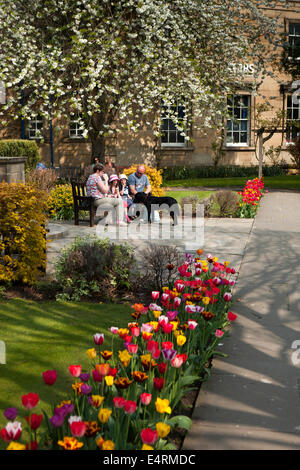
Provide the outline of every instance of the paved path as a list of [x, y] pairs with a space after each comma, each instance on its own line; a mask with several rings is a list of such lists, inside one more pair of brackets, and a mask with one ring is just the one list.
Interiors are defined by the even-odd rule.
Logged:
[[247, 244], [234, 294], [235, 303], [232, 310], [238, 314], [238, 318], [231, 328], [229, 337], [224, 339], [224, 345], [219, 348], [230, 356], [225, 359], [214, 359], [211, 379], [202, 386], [193, 415], [193, 425], [184, 442], [184, 450], [254, 450], [291, 450], [300, 448], [300, 357], [292, 347], [294, 341], [300, 340], [300, 193], [273, 192], [266, 195], [263, 199]]

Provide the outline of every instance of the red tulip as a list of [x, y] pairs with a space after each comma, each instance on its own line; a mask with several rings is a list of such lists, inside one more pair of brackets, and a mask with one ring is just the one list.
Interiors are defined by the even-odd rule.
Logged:
[[167, 342], [162, 342], [162, 349], [173, 349], [174, 347], [173, 343], [169, 341], [165, 341]]
[[[30, 450], [38, 450], [38, 442], [36, 441], [31, 441], [30, 448]], [[26, 450], [29, 450], [29, 444], [26, 444]]]
[[8, 422], [5, 428], [1, 429], [0, 436], [1, 434], [1, 439], [7, 442], [14, 440], [14, 441], [19, 439], [22, 433], [22, 426], [20, 422], [16, 421], [12, 422]]
[[166, 334], [170, 333], [173, 329], [173, 325], [169, 323], [162, 323], [161, 326], [164, 334]]
[[232, 322], [236, 320], [237, 316], [237, 315], [232, 312], [228, 312], [227, 319]]
[[153, 381], [154, 388], [159, 391], [161, 391], [164, 385], [165, 381], [163, 377], [159, 378], [154, 378]]
[[131, 344], [131, 343], [127, 345], [127, 349], [130, 354], [136, 354], [138, 350], [138, 345], [136, 344]]
[[104, 334], [97, 333], [93, 336], [94, 340], [94, 343], [97, 345], [102, 345], [104, 341]]
[[176, 297], [174, 300], [174, 308], [178, 308], [181, 304], [181, 299], [180, 297]]
[[153, 340], [149, 340], [147, 343], [147, 351], [151, 353], [155, 352], [159, 347], [159, 346], [158, 342]]
[[222, 338], [222, 337], [224, 334], [225, 333], [221, 330], [217, 329], [215, 332], [215, 336], [218, 338]]
[[31, 429], [35, 430], [38, 429], [41, 424], [43, 417], [43, 415], [38, 415], [34, 413], [33, 412], [30, 416], [30, 423], [29, 420], [29, 416], [26, 416], [25, 418], [28, 424], [30, 425]]
[[126, 399], [122, 397], [121, 397], [118, 396], [113, 399], [113, 403], [116, 408], [123, 408], [126, 402]]
[[130, 330], [131, 334], [135, 337], [138, 337], [140, 333], [140, 328], [138, 327], [132, 327]]
[[166, 370], [167, 366], [167, 363], [162, 363], [164, 362], [160, 363], [157, 366], [160, 373], [160, 374], [164, 374]]
[[34, 393], [28, 393], [27, 395], [23, 395], [21, 398], [23, 406], [29, 410], [35, 407], [39, 401], [39, 395]]
[[229, 302], [231, 300], [232, 296], [230, 293], [225, 293], [223, 297], [226, 302]]
[[177, 354], [171, 361], [171, 365], [176, 368], [182, 367], [180, 366], [185, 362], [184, 359], [183, 355], [179, 354]]
[[44, 379], [45, 384], [49, 385], [53, 385], [56, 382], [57, 378], [57, 374], [56, 370], [49, 370], [42, 373], [43, 381]]
[[140, 395], [141, 403], [146, 406], [150, 404], [152, 397], [152, 395], [148, 393], [145, 392]]
[[81, 373], [81, 365], [70, 365], [69, 367], [69, 371], [72, 376], [75, 377], [79, 377], [79, 376]]
[[[102, 382], [102, 375], [97, 371], [99, 370], [94, 370], [96, 369], [92, 370], [92, 376], [94, 381], [97, 382]], [[110, 375], [112, 375], [111, 373]]]
[[156, 430], [152, 430], [151, 428], [146, 428], [141, 430], [141, 439], [144, 444], [153, 445], [156, 441], [158, 437], [158, 434]]
[[152, 354], [153, 359], [157, 359], [155, 360], [159, 359], [161, 351], [160, 349], [157, 349], [153, 351]]
[[125, 413], [130, 415], [134, 413], [136, 409], [137, 405], [137, 403], [136, 402], [131, 400], [127, 400], [124, 405], [124, 407]]
[[70, 429], [73, 437], [82, 437], [85, 433], [87, 427], [85, 422], [81, 421], [72, 421], [70, 425]]

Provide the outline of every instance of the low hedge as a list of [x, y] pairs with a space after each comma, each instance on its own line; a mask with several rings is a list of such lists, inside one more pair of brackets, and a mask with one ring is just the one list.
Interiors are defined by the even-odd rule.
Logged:
[[[163, 178], [164, 182], [175, 180], [199, 178], [209, 178], [232, 177], [245, 177], [247, 178], [256, 177], [258, 173], [258, 166], [244, 167], [246, 166], [217, 166], [219, 167], [209, 166], [190, 167], [175, 166], [177, 167], [163, 168]], [[275, 166], [263, 166], [263, 172], [264, 176], [279, 176], [287, 174], [287, 169], [279, 164]]]
[[25, 164], [25, 171], [35, 168], [37, 163], [41, 160], [39, 149], [36, 142], [31, 140], [17, 139], [9, 139], [7, 140], [0, 140], [0, 157], [27, 157]]

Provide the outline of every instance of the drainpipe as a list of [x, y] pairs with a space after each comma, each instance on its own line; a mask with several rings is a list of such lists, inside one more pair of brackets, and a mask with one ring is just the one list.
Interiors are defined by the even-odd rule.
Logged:
[[[22, 117], [21, 120], [21, 139], [25, 140], [25, 121]], [[24, 91], [22, 88], [21, 93], [21, 98], [20, 102], [22, 107], [24, 106]], [[23, 83], [24, 82], [21, 82], [21, 86]]]
[[50, 99], [50, 144], [51, 162], [51, 168], [55, 167], [54, 166], [54, 152], [53, 137], [53, 133], [52, 116], [52, 101], [53, 97], [51, 94]]

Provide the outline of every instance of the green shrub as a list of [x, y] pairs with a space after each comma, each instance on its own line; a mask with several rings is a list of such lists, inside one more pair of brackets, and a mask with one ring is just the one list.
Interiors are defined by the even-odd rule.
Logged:
[[17, 281], [27, 284], [35, 284], [40, 268], [45, 268], [46, 264], [46, 233], [45, 229], [47, 205], [46, 198], [46, 193], [31, 186], [20, 183], [9, 183], [1, 182], [0, 188], [0, 281], [5, 283]]
[[35, 141], [30, 140], [18, 139], [12, 139], [10, 140], [0, 140], [0, 157], [27, 157], [25, 164], [25, 170], [27, 171], [30, 169], [35, 168], [37, 163], [41, 160], [39, 149]]
[[[163, 173], [163, 177], [164, 183], [171, 180], [179, 180], [199, 178], [210, 178], [233, 177], [243, 177], [247, 178], [256, 177], [258, 173], [258, 166], [245, 167], [241, 166], [201, 166], [197, 167], [176, 167], [164, 168]], [[263, 172], [264, 176], [280, 176], [286, 174], [286, 169], [281, 165], [275, 165], [271, 166], [263, 166]]]
[[57, 296], [58, 299], [79, 301], [83, 298], [91, 298], [107, 300], [113, 300], [120, 297], [124, 291], [127, 292], [131, 289], [131, 272], [135, 264], [133, 253], [133, 249], [125, 244], [119, 245], [113, 243], [108, 239], [103, 240], [96, 237], [86, 236], [88, 237], [77, 237], [71, 245], [63, 250], [58, 260], [55, 265], [56, 278], [63, 292]]

